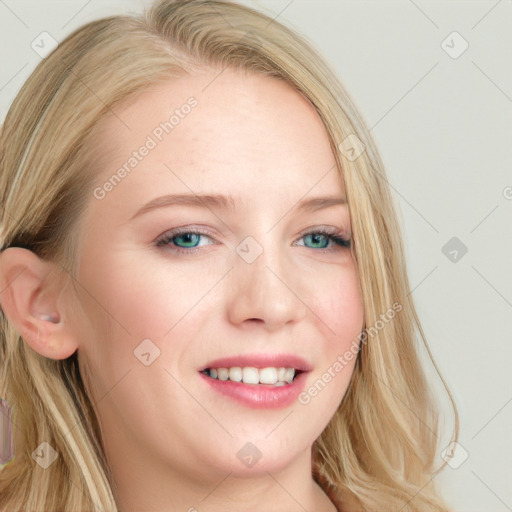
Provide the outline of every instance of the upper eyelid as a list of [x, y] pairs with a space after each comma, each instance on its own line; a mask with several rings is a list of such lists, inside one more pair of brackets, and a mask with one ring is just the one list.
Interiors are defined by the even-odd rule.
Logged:
[[[207, 228], [192, 225], [192, 226], [177, 227], [164, 232], [155, 239], [157, 240], [166, 237], [189, 233], [195, 233], [210, 237], [216, 236], [210, 232]], [[340, 236], [350, 239], [351, 237], [344, 228], [340, 229], [333, 226], [323, 225], [318, 225], [303, 229], [298, 235], [300, 237], [313, 233], [325, 231], [329, 234]]]

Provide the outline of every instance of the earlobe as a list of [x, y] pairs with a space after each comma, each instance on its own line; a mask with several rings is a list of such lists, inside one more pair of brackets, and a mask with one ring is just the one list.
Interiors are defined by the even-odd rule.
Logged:
[[[51, 274], [55, 267], [51, 262], [44, 261], [31, 251], [20, 248], [9, 248], [0, 253], [0, 305], [5, 315], [26, 343], [39, 354], [52, 359], [64, 359], [73, 354], [77, 348], [77, 344], [69, 325], [63, 321], [65, 316], [63, 311], [59, 311], [59, 304], [58, 297], [63, 291], [59, 282], [55, 281], [56, 274]], [[53, 281], [50, 275], [54, 275]]]

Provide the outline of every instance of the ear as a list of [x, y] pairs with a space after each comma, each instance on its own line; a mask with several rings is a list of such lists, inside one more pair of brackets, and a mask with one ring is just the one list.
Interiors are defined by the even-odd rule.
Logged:
[[59, 300], [60, 295], [65, 291], [61, 284], [64, 280], [60, 279], [62, 272], [52, 263], [41, 259], [34, 253], [26, 249], [13, 247], [5, 249], [0, 255], [0, 305], [5, 315], [27, 344], [35, 351], [41, 355], [52, 359], [65, 359], [74, 353], [78, 346], [72, 332], [71, 327]]

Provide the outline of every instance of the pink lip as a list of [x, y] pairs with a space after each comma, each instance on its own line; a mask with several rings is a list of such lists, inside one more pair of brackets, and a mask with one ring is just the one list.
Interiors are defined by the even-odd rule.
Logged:
[[282, 367], [287, 368], [293, 368], [305, 372], [312, 370], [312, 366], [303, 359], [297, 356], [289, 354], [246, 354], [242, 355], [228, 357], [214, 360], [199, 369], [200, 372], [211, 368], [252, 367], [259, 368], [273, 367], [278, 368]]
[[201, 372], [200, 376], [213, 390], [238, 402], [248, 407], [256, 409], [274, 409], [283, 408], [291, 405], [297, 401], [299, 395], [304, 389], [308, 373], [302, 372], [296, 376], [292, 383], [277, 387], [271, 385], [257, 384], [246, 384], [229, 380], [223, 381], [209, 377]]
[[270, 409], [287, 407], [296, 401], [300, 393], [304, 388], [307, 377], [307, 372], [311, 371], [313, 367], [307, 361], [297, 356], [289, 354], [270, 354], [248, 354], [228, 357], [214, 360], [199, 369], [199, 373], [209, 369], [240, 367], [254, 367], [259, 369], [268, 367], [283, 368], [293, 368], [298, 371], [292, 383], [281, 386], [277, 386], [261, 384], [248, 384], [228, 380], [224, 381], [212, 378], [204, 373], [200, 373], [201, 378], [214, 390], [225, 396], [229, 397], [246, 406], [253, 408], [265, 408]]

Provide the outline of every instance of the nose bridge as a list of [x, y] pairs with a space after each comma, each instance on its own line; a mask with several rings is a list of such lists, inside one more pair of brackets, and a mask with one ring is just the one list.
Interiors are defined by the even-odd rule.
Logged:
[[273, 233], [264, 235], [248, 236], [236, 247], [236, 255], [232, 277], [234, 281], [231, 291], [230, 314], [232, 321], [239, 323], [249, 319], [258, 319], [262, 321], [270, 328], [276, 328], [289, 322], [298, 320], [304, 313], [305, 306], [297, 297], [293, 290], [298, 287], [297, 280], [294, 274], [286, 247], [275, 240]]

